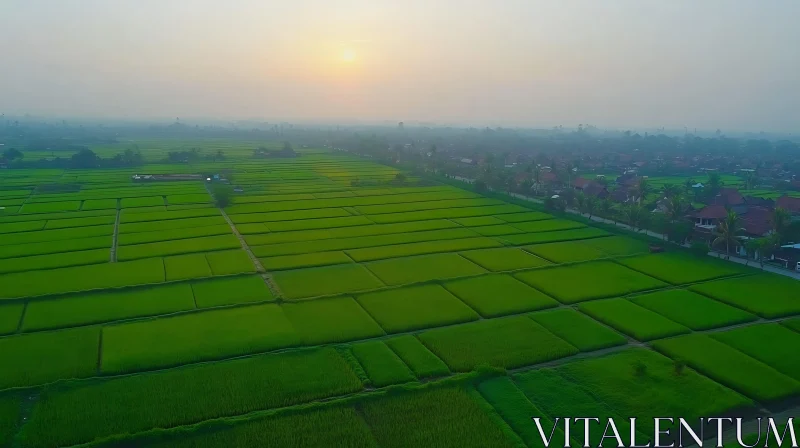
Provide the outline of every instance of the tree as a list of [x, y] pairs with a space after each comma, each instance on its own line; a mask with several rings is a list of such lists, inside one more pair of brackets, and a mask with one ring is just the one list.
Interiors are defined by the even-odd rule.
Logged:
[[403, 173], [397, 173], [395, 177], [395, 182], [399, 184], [404, 184], [406, 181], [406, 175]]
[[599, 214], [603, 217], [607, 219], [612, 219], [616, 225], [616, 215], [613, 208], [613, 203], [608, 197], [601, 199], [598, 206], [599, 210]]
[[779, 243], [783, 243], [786, 239], [786, 234], [788, 229], [791, 222], [791, 217], [790, 213], [786, 210], [778, 206], [773, 212], [771, 219], [771, 223], [773, 227], [772, 232], [778, 236]]
[[633, 231], [639, 230], [638, 229], [640, 214], [640, 209], [637, 205], [633, 203], [629, 203], [624, 206], [622, 210], [623, 218]]
[[708, 172], [708, 183], [707, 185], [709, 194], [712, 198], [717, 195], [723, 184], [720, 177], [719, 173], [715, 172]]
[[749, 265], [750, 258], [758, 259], [761, 255], [761, 249], [763, 242], [759, 239], [748, 239], [744, 245], [745, 249], [747, 252], [747, 256], [745, 266]]
[[2, 154], [3, 158], [4, 158], [9, 161], [12, 161], [16, 159], [20, 159], [20, 160], [24, 158], [24, 154], [20, 151], [14, 148], [9, 148], [5, 150], [4, 150]]
[[665, 184], [662, 188], [662, 194], [664, 198], [670, 199], [680, 194], [680, 187], [676, 184]]
[[76, 168], [95, 168], [99, 166], [101, 160], [99, 156], [91, 150], [87, 149], [83, 149], [71, 157], [70, 162], [71, 167]]
[[593, 196], [588, 196], [585, 200], [585, 208], [589, 218], [591, 219], [593, 215], [597, 209], [598, 205], [598, 201], [597, 197]]
[[284, 141], [283, 146], [283, 151], [293, 151], [293, 149], [292, 144], [288, 141]]
[[645, 198], [647, 194], [651, 191], [651, 186], [650, 188], [649, 181], [645, 178], [641, 178], [637, 184], [634, 190], [634, 194], [636, 195], [638, 203], [641, 204]]
[[582, 215], [587, 212], [586, 211], [586, 202], [587, 198], [583, 192], [578, 192], [575, 194], [574, 201], [575, 205], [581, 215]]
[[735, 247], [741, 244], [739, 234], [742, 230], [739, 218], [735, 212], [729, 211], [726, 217], [719, 223], [715, 232], [716, 238], [712, 241], [712, 246], [716, 246], [720, 244], [724, 244], [726, 248], [726, 259], [730, 259], [730, 252], [731, 246]]
[[233, 189], [229, 185], [217, 183], [212, 188], [213, 195], [216, 205], [220, 208], [224, 208], [234, 203]]

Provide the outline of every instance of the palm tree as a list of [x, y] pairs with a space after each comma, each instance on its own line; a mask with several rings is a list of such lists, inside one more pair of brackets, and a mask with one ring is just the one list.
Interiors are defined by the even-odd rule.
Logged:
[[711, 195], [715, 197], [721, 187], [722, 183], [719, 173], [715, 172], [708, 172], [708, 188]]
[[640, 209], [637, 205], [633, 203], [629, 203], [622, 208], [623, 217], [629, 225], [634, 231], [638, 230], [639, 216]]
[[679, 194], [680, 194], [680, 189], [678, 185], [676, 184], [665, 184], [662, 188], [662, 193], [663, 197], [670, 199], [671, 198]]
[[712, 246], [724, 243], [726, 248], [726, 259], [730, 259], [730, 249], [732, 244], [735, 247], [741, 244], [740, 238], [738, 235], [742, 230], [740, 223], [739, 218], [735, 212], [729, 211], [724, 220], [719, 223], [716, 231], [715, 232], [716, 238], [712, 241]]
[[773, 227], [773, 233], [778, 235], [778, 242], [781, 243], [785, 240], [784, 236], [787, 229], [791, 221], [791, 217], [790, 213], [786, 210], [780, 207], [779, 207], [774, 210], [771, 218], [771, 222]]
[[753, 257], [756, 259], [759, 259], [761, 255], [762, 242], [761, 239], [748, 239], [745, 243], [745, 248], [748, 255], [746, 259], [746, 266], [749, 265], [750, 258]]
[[634, 192], [637, 197], [639, 205], [643, 200], [650, 191], [651, 189], [648, 180], [645, 178], [641, 178], [635, 188]]

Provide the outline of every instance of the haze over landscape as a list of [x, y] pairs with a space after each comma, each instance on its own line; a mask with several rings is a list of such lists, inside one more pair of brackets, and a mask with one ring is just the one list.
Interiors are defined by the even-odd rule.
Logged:
[[298, 0], [285, 2], [189, 0], [103, 1], [9, 0], [0, 3], [0, 110], [6, 114], [33, 114], [57, 117], [123, 118], [149, 119], [183, 117], [282, 119], [299, 121], [418, 120], [458, 124], [546, 127], [589, 123], [603, 128], [652, 127], [766, 131], [796, 131], [800, 116], [799, 70], [800, 2], [790, 0], [756, 1], [518, 1], [452, 0], [391, 2], [359, 0], [337, 1]]

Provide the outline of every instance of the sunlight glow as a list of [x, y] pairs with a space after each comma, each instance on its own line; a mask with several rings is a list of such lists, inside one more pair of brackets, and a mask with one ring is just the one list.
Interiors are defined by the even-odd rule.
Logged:
[[344, 49], [341, 56], [343, 61], [346, 62], [351, 62], [355, 61], [356, 57], [356, 54], [354, 50], [350, 48], [345, 48], [347, 49]]

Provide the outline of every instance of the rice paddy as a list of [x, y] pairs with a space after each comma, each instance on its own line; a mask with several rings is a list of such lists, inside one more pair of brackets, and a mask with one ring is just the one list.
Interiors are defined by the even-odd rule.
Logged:
[[[326, 149], [302, 148], [298, 158], [253, 159], [252, 149], [265, 143], [216, 140], [191, 142], [205, 151], [225, 148], [225, 161], [145, 165], [151, 173], [228, 173], [239, 190], [228, 207], [218, 208], [205, 180], [133, 183], [131, 170], [7, 170], [15, 176], [0, 179], [0, 204], [7, 206], [0, 224], [0, 447], [49, 448], [72, 445], [185, 447], [338, 446], [364, 447], [439, 446], [542, 446], [531, 417], [541, 417], [547, 426], [557, 417], [590, 415], [600, 417], [712, 416], [800, 397], [800, 289], [794, 280], [718, 260], [693, 257], [677, 248], [651, 255], [646, 237], [616, 232], [518, 201], [506, 201], [499, 192], [488, 197], [422, 175], [397, 183], [398, 169]], [[143, 152], [160, 161], [175, 142], [142, 141]], [[81, 188], [61, 193], [38, 188], [59, 180]], [[570, 438], [581, 446], [581, 431]]]

